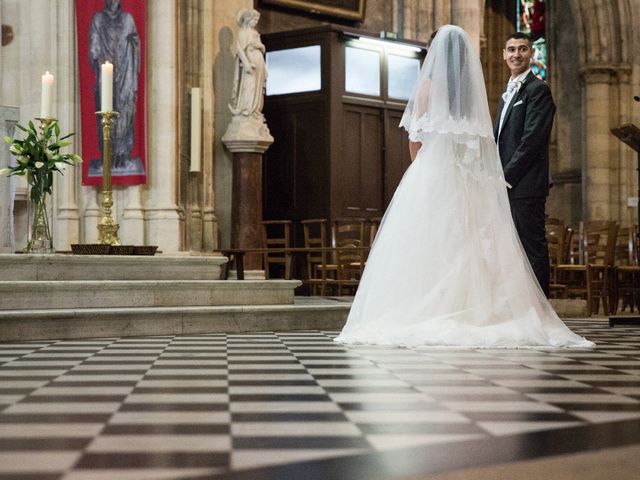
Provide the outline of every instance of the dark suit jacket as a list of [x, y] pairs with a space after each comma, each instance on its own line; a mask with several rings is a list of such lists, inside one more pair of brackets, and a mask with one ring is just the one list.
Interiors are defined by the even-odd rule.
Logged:
[[514, 96], [508, 106], [502, 129], [498, 138], [499, 123], [504, 103], [500, 98], [494, 131], [506, 180], [513, 187], [508, 190], [509, 198], [547, 197], [549, 190], [549, 139], [555, 112], [555, 106], [548, 85], [530, 72], [526, 77], [522, 86]]

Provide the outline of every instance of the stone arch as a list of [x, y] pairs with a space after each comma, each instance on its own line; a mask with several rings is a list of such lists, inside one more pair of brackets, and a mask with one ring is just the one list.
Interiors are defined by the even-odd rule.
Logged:
[[583, 65], [590, 64], [604, 64], [613, 65], [629, 63], [630, 58], [630, 50], [632, 43], [632, 18], [630, 0], [605, 1], [601, 0], [569, 0], [568, 3], [576, 21], [578, 33], [578, 40], [580, 60]]
[[[632, 190], [633, 177], [626, 147], [611, 135], [610, 130], [629, 120], [630, 113], [633, 31], [631, 21], [631, 0], [606, 1], [602, 0], [569, 0], [567, 3], [571, 14], [575, 37], [555, 34], [563, 40], [550, 48], [557, 59], [567, 58], [567, 50], [576, 49], [577, 59], [574, 66], [580, 70], [571, 76], [563, 64], [555, 63], [555, 70], [562, 72], [564, 67], [565, 74], [554, 77], [556, 84], [552, 86], [558, 107], [556, 126], [558, 152], [563, 152], [556, 160], [563, 176], [562, 167], [567, 168], [566, 177], [568, 187], [558, 200], [561, 204], [573, 203], [571, 221], [579, 219], [611, 219], [624, 223], [628, 223], [627, 198]], [[579, 134], [580, 149], [580, 158], [572, 158], [566, 149], [572, 142], [563, 137], [568, 132]], [[577, 86], [581, 92], [578, 106], [582, 113], [579, 118], [563, 111], [568, 104], [577, 100], [568, 96], [567, 92], [576, 91]], [[553, 29], [563, 28], [561, 17], [567, 18], [559, 11], [560, 5], [551, 9], [558, 17], [551, 20]], [[579, 194], [569, 186], [573, 183], [579, 186]], [[564, 125], [568, 119], [581, 125]]]

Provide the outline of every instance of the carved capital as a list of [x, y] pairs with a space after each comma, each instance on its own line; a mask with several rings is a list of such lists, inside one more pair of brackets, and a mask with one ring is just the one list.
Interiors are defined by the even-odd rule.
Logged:
[[612, 65], [587, 65], [581, 69], [580, 74], [582, 81], [586, 84], [613, 84], [617, 75], [617, 68]]
[[582, 81], [587, 84], [600, 84], [629, 83], [632, 71], [631, 66], [627, 65], [612, 65], [601, 64], [597, 65], [587, 65], [581, 69], [580, 73]]

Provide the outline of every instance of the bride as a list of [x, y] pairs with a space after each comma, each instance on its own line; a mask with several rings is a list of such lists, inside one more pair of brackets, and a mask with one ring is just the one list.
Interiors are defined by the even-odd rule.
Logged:
[[505, 182], [494, 138], [480, 62], [466, 33], [459, 27], [448, 25], [439, 29], [428, 52], [417, 83], [400, 124], [409, 131], [409, 139], [422, 145], [399, 185], [381, 223], [346, 324], [336, 341], [347, 344], [358, 343], [409, 346], [425, 345], [471, 347], [593, 347], [593, 343], [571, 332], [555, 313], [539, 286], [520, 243], [511, 217]]

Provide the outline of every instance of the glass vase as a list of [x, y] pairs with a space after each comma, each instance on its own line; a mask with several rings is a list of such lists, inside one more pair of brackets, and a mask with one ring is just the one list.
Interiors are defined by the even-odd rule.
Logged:
[[50, 195], [44, 191], [42, 187], [35, 185], [30, 188], [29, 194], [28, 209], [29, 226], [28, 231], [28, 241], [27, 245], [24, 249], [25, 253], [40, 254], [49, 254], [54, 252], [53, 245], [53, 240], [51, 228], [51, 219], [48, 207], [48, 202]]

